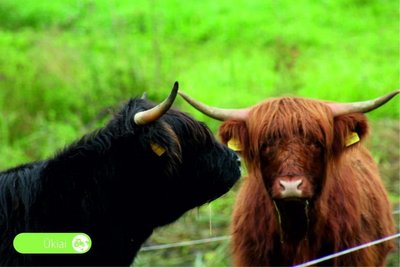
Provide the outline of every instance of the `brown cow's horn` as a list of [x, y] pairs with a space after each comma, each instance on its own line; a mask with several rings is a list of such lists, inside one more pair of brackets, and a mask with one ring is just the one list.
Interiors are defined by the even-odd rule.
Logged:
[[135, 114], [134, 119], [135, 124], [140, 125], [144, 125], [154, 121], [161, 117], [161, 116], [169, 110], [175, 99], [177, 95], [179, 85], [178, 82], [175, 82], [170, 94], [167, 99], [166, 98], [163, 102], [156, 106], [148, 110], [139, 112]]
[[373, 110], [383, 105], [400, 92], [400, 90], [396, 90], [384, 96], [374, 99], [366, 101], [349, 103], [328, 103], [328, 106], [332, 109], [334, 116], [338, 116], [347, 114], [352, 113], [365, 113]]
[[248, 115], [249, 108], [239, 109], [224, 109], [213, 107], [208, 106], [190, 97], [184, 93], [183, 92], [179, 92], [179, 93], [188, 103], [201, 112], [210, 117], [222, 121], [230, 119], [242, 120], [246, 120], [246, 119]]

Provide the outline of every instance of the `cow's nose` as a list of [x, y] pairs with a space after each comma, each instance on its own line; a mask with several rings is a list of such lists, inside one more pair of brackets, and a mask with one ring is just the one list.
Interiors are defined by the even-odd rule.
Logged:
[[241, 166], [241, 158], [234, 152], [232, 155], [233, 158], [236, 162], [239, 167]]
[[301, 197], [302, 195], [302, 190], [300, 190], [301, 185], [303, 184], [303, 180], [302, 179], [298, 179], [296, 180], [292, 180], [288, 181], [284, 180], [279, 180], [279, 183], [281, 187], [281, 196], [282, 198], [297, 197]]
[[236, 160], [238, 165], [239, 165], [240, 168], [241, 165], [241, 160], [239, 156]]

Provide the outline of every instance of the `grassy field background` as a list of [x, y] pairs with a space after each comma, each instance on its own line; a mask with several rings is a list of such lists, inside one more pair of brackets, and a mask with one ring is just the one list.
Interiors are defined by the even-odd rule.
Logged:
[[[211, 105], [233, 108], [252, 105], [268, 97], [286, 95], [292, 95], [338, 101], [355, 101], [373, 98], [400, 87], [400, 25], [399, 2], [390, 0], [292, 0], [271, 1], [257, 0], [219, 1], [135, 0], [62, 1], [44, 0], [36, 1], [0, 0], [0, 170], [29, 161], [46, 158], [75, 139], [103, 125], [108, 118], [100, 116], [106, 110], [147, 91], [150, 99], [158, 102], [167, 95], [175, 79], [180, 82], [181, 90]], [[380, 166], [383, 178], [395, 207], [400, 207], [399, 149], [400, 145], [400, 98], [369, 114], [373, 130], [368, 144]], [[230, 215], [238, 185], [230, 193], [209, 205], [190, 212], [172, 225], [157, 231], [148, 243], [170, 243], [229, 234]], [[140, 253], [136, 261], [137, 266], [192, 265], [197, 266], [225, 266], [230, 264], [229, 241], [187, 247]], [[219, 124], [194, 110], [178, 98], [175, 106], [206, 122], [215, 133]], [[399, 249], [392, 253], [389, 265], [399, 266]]]

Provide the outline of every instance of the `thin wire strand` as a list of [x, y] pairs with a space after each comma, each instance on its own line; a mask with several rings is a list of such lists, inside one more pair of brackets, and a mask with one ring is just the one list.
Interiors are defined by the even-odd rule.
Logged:
[[383, 238], [373, 241], [364, 244], [348, 249], [329, 255], [310, 261], [299, 265], [294, 266], [297, 267], [305, 267], [317, 264], [324, 261], [341, 256], [352, 252], [366, 248], [377, 244], [385, 242], [392, 239], [399, 238], [400, 236], [400, 231], [399, 233]]
[[175, 247], [188, 246], [207, 243], [218, 241], [227, 240], [231, 238], [231, 236], [219, 236], [221, 237], [216, 237], [204, 239], [188, 241], [179, 242], [175, 243], [158, 245], [142, 247], [140, 251], [148, 251], [164, 249], [173, 248]]
[[211, 237], [213, 232], [212, 223], [212, 204], [210, 203], [208, 207], [209, 209], [209, 234]]
[[[227, 240], [231, 238], [231, 236], [230, 235], [226, 235], [224, 236], [220, 236], [202, 239], [188, 241], [176, 242], [178, 243], [165, 244], [150, 246], [146, 246], [141, 248], [140, 251], [149, 251], [163, 249], [173, 248], [180, 247], [189, 246], [208, 243], [219, 241]], [[394, 213], [392, 214], [400, 214], [400, 210], [396, 210], [392, 212]], [[399, 237], [400, 233], [397, 233], [397, 234], [393, 236], [393, 239]], [[379, 240], [375, 241], [372, 242], [375, 242], [379, 241]], [[342, 253], [340, 252], [339, 252], [335, 254]], [[302, 266], [304, 265], [300, 265], [298, 266]], [[309, 265], [305, 265], [303, 266], [307, 266]], [[360, 245], [362, 246], [366, 245], [364, 244], [365, 245]]]

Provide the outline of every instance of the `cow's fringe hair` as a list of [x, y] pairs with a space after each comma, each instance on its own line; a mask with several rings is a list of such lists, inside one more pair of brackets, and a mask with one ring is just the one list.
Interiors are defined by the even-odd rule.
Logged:
[[[292, 98], [287, 97], [268, 100], [268, 103], [262, 103], [254, 107], [248, 117], [257, 121], [249, 121], [248, 125], [249, 134], [249, 139], [252, 140], [250, 147], [254, 154], [258, 154], [258, 149], [264, 144], [279, 139], [291, 139], [295, 137], [302, 136], [305, 138], [311, 138], [318, 141], [325, 147], [329, 147], [333, 141], [333, 134], [332, 130], [333, 126], [332, 112], [327, 106], [320, 102], [311, 100], [306, 101], [300, 98]], [[265, 140], [266, 136], [272, 140]], [[318, 118], [316, 123], [316, 118]]]

